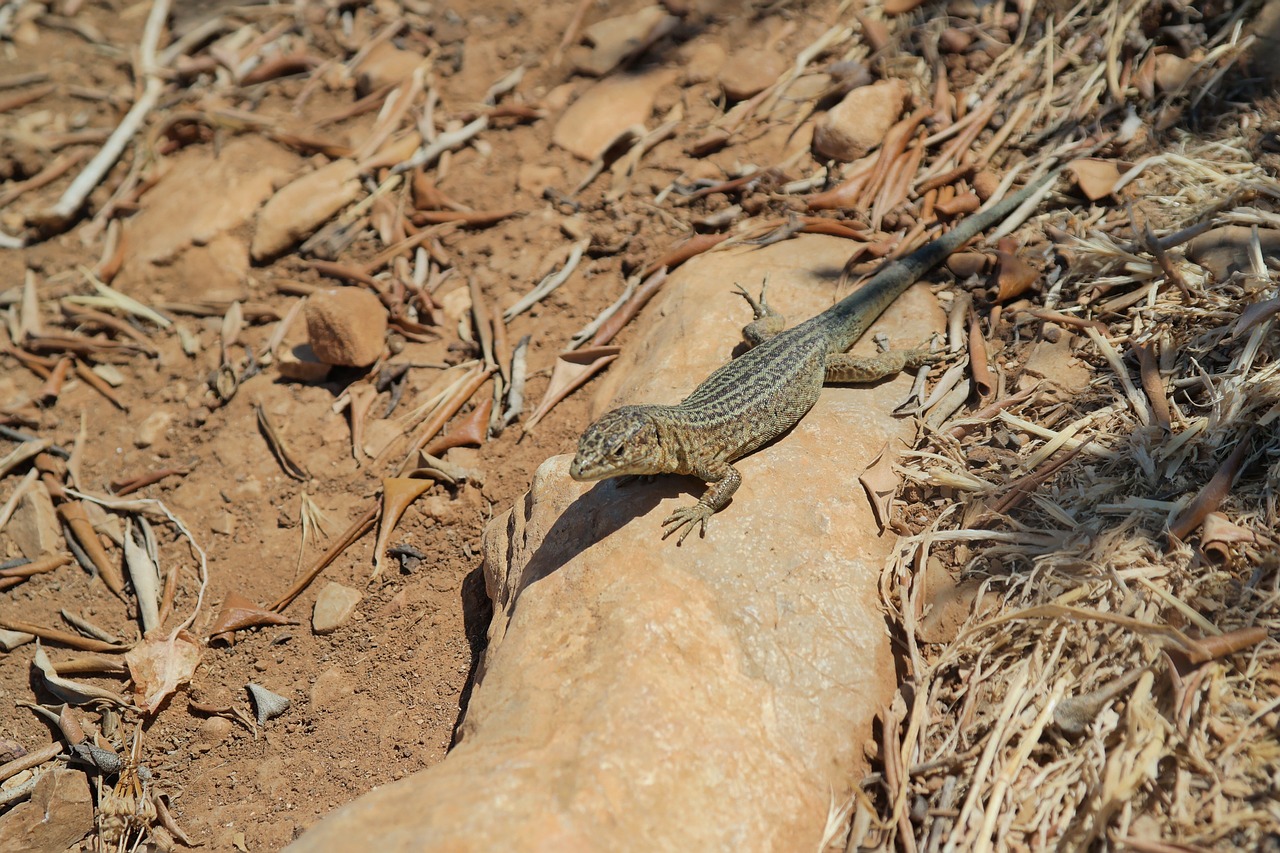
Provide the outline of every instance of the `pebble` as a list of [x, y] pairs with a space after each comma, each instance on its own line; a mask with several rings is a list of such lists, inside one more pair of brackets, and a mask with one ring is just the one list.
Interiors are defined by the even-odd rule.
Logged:
[[817, 153], [835, 160], [850, 161], [858, 159], [880, 143], [901, 115], [906, 95], [905, 85], [899, 80], [888, 80], [857, 88], [847, 94], [842, 101], [819, 120], [814, 132], [813, 148]]
[[592, 44], [592, 49], [575, 57], [574, 64], [582, 72], [596, 76], [603, 76], [625, 61], [641, 51], [659, 37], [674, 28], [679, 19], [667, 14], [662, 7], [654, 5], [643, 8], [634, 13], [602, 20], [586, 28], [583, 33], [586, 40]]
[[351, 616], [362, 597], [358, 591], [335, 582], [329, 582], [319, 593], [313, 609], [312, 623], [313, 633], [322, 635], [331, 633], [347, 621]]
[[376, 295], [359, 287], [344, 287], [317, 291], [309, 297], [305, 311], [309, 344], [317, 360], [330, 365], [365, 367], [374, 363], [383, 352], [387, 327], [387, 312]]
[[135, 446], [141, 448], [150, 447], [163, 437], [168, 428], [174, 419], [173, 413], [163, 410], [155, 410], [147, 417], [138, 428], [133, 440]]
[[425, 58], [421, 54], [397, 48], [392, 43], [384, 42], [371, 50], [357, 69], [357, 94], [363, 96], [388, 84], [397, 84], [411, 78], [416, 69], [424, 64]]
[[594, 84], [566, 109], [557, 122], [553, 132], [553, 143], [583, 160], [592, 161], [601, 156], [623, 131], [634, 125], [644, 125], [649, 120], [659, 90], [675, 78], [676, 71], [657, 70], [641, 74], [609, 77]]
[[52, 501], [43, 483], [36, 482], [22, 497], [5, 530], [24, 556], [31, 560], [62, 550], [60, 526]]
[[786, 70], [786, 60], [776, 51], [754, 49], [743, 49], [732, 54], [719, 70], [718, 77], [719, 82], [728, 99], [735, 101], [749, 99], [774, 83]]

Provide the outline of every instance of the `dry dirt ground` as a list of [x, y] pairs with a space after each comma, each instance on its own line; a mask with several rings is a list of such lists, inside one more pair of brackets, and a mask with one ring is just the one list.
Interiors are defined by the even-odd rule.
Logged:
[[[486, 112], [485, 93], [518, 66], [528, 70], [473, 144], [458, 145], [428, 172], [441, 194], [474, 210], [518, 212], [483, 227], [443, 226], [424, 243], [439, 270], [455, 270], [420, 307], [418, 341], [392, 330], [390, 364], [407, 364], [397, 416], [424, 397], [445, 365], [476, 356], [469, 319], [447, 296], [476, 281], [492, 314], [510, 305], [561, 262], [575, 240], [591, 238], [583, 264], [559, 291], [507, 324], [507, 347], [529, 335], [527, 407], [538, 403], [565, 342], [621, 294], [624, 281], [692, 231], [690, 224], [739, 202], [738, 216], [785, 217], [804, 208], [793, 194], [730, 190], [664, 207], [653, 200], [673, 183], [735, 178], [750, 164], [771, 168], [785, 160], [797, 122], [744, 135], [731, 146], [690, 153], [725, 105], [709, 68], [744, 45], [791, 58], [838, 22], [888, 37], [876, 77], [921, 54], [948, 67], [959, 93], [1016, 34], [1016, 14], [970, 3], [932, 4], [913, 18], [856, 17], [833, 2], [754, 4], [670, 1], [678, 22], [631, 66], [674, 69], [644, 116], [650, 130], [678, 112], [684, 121], [670, 138], [658, 138], [630, 175], [611, 169], [570, 198], [591, 165], [552, 143], [553, 121], [593, 80], [574, 69], [580, 38], [561, 56], [561, 40], [581, 6], [587, 24], [641, 9], [641, 3], [387, 2], [303, 2], [289, 7], [176, 2], [170, 24], [178, 35], [212, 19], [223, 25], [185, 48], [139, 134], [69, 223], [41, 219], [143, 90], [135, 65], [151, 3], [20, 3], [0, 43], [1, 192], [25, 190], [0, 204], [2, 231], [29, 235], [28, 246], [0, 251], [0, 284], [11, 327], [120, 339], [121, 333], [66, 313], [65, 297], [94, 293], [84, 270], [110, 271], [112, 286], [173, 319], [173, 328], [137, 321], [154, 353], [85, 351], [81, 362], [112, 365], [116, 406], [75, 372], [50, 396], [38, 361], [0, 354], [0, 423], [79, 451], [79, 487], [106, 496], [115, 481], [173, 467], [179, 472], [133, 496], [159, 499], [184, 522], [208, 558], [208, 587], [190, 631], [206, 641], [229, 592], [269, 604], [376, 500], [389, 467], [352, 451], [350, 410], [334, 406], [368, 371], [336, 368], [324, 382], [286, 381], [272, 364], [252, 371], [301, 292], [337, 282], [311, 262], [325, 252], [290, 249], [271, 261], [240, 263], [253, 236], [252, 218], [212, 242], [191, 228], [265, 173], [267, 184], [365, 140], [381, 119], [389, 91], [373, 82], [369, 111], [334, 119], [371, 92], [345, 64], [374, 39], [429, 56], [437, 128], [454, 128]], [[372, 582], [373, 535], [358, 539], [284, 613], [290, 625], [236, 632], [233, 644], [210, 642], [193, 677], [141, 727], [142, 758], [180, 827], [207, 850], [277, 850], [334, 808], [375, 786], [435, 764], [447, 753], [489, 618], [477, 547], [485, 522], [519, 496], [544, 458], [571, 450], [587, 418], [588, 392], [568, 396], [532, 433], [514, 426], [476, 448], [451, 449], [447, 460], [476, 472], [463, 484], [435, 487], [406, 513], [390, 541], [419, 553]], [[3, 619], [66, 629], [61, 612], [74, 612], [127, 642], [139, 637], [137, 605], [72, 564], [0, 591]], [[51, 724], [17, 702], [54, 701], [32, 673], [30, 645], [0, 655], [0, 738], [33, 749], [50, 741]], [[162, 571], [179, 571], [173, 625], [197, 608], [194, 553], [170, 525], [156, 525]], [[363, 592], [356, 613], [331, 635], [312, 633], [311, 611], [318, 589], [331, 580]], [[252, 681], [292, 700], [290, 711], [255, 728], [198, 710], [219, 705], [251, 712], [244, 686]], [[332, 259], [353, 268], [386, 247], [372, 236], [387, 208], [375, 206], [352, 242], [340, 244]], [[259, 407], [307, 473], [289, 477], [259, 428]], [[936, 51], [943, 25], [981, 33], [975, 46]], [[138, 253], [162, 246], [170, 229], [196, 245], [149, 264]], [[239, 381], [227, 400], [212, 392], [230, 329], [229, 368]], [[821, 173], [806, 154], [787, 163], [773, 184]], [[1152, 29], [1171, 52], [1191, 50], [1195, 28], [1165, 31]], [[134, 223], [116, 264], [107, 219]], [[68, 155], [78, 159], [43, 185], [22, 185]], [[74, 676], [113, 691], [126, 690], [120, 674]], [[20, 556], [15, 536], [0, 533], [0, 560]], [[258, 79], [253, 59], [294, 59]], [[0, 500], [11, 495], [26, 467], [0, 481]], [[284, 332], [286, 348], [306, 337], [298, 319]], [[369, 190], [390, 177], [376, 168], [361, 178]], [[394, 393], [383, 390], [372, 405], [380, 419]], [[913, 223], [889, 220], [880, 226], [901, 235]], [[47, 641], [56, 662], [76, 653]], [[66, 348], [37, 352], [56, 366]], [[408, 193], [397, 187], [388, 197], [408, 206]], [[312, 503], [328, 534], [312, 528]], [[219, 167], [224, 183], [204, 179]]]

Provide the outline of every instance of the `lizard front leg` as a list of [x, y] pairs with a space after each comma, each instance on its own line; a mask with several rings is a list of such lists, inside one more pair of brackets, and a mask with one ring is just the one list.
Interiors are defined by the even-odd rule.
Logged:
[[749, 304], [752, 308], [754, 320], [742, 329], [743, 339], [752, 347], [757, 346], [785, 329], [785, 317], [768, 305], [765, 299], [765, 292], [768, 283], [767, 276], [761, 287], [759, 300], [751, 296], [749, 292], [740, 285], [736, 285], [739, 293]]
[[727, 505], [730, 499], [741, 483], [741, 476], [733, 466], [724, 462], [720, 466], [704, 468], [693, 473], [707, 482], [709, 487], [696, 504], [678, 509], [663, 521], [664, 531], [663, 540], [680, 531], [676, 545], [681, 544], [690, 532], [697, 526], [700, 530], [700, 536], [705, 537], [707, 523], [710, 517]]

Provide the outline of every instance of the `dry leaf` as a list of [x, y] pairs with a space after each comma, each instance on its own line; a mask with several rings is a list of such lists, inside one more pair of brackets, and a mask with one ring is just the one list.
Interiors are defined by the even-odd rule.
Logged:
[[552, 377], [542, 400], [524, 425], [524, 430], [528, 433], [557, 404], [616, 358], [620, 352], [620, 347], [612, 346], [585, 347], [578, 350], [561, 354], [558, 358], [554, 367]]
[[996, 250], [997, 264], [994, 276], [998, 287], [997, 300], [1004, 301], [1017, 297], [1026, 291], [1037, 279], [1039, 275], [1036, 269], [1012, 253]]
[[1112, 194], [1120, 176], [1119, 170], [1113, 161], [1099, 159], [1087, 158], [1074, 161], [1067, 167], [1072, 171], [1081, 190], [1090, 201], [1096, 201]]
[[383, 567], [383, 556], [391, 533], [403, 513], [414, 500], [432, 487], [435, 481], [431, 479], [419, 478], [385, 478], [383, 482], [383, 509], [375, 549], [375, 565], [372, 577], [380, 577]]
[[898, 489], [900, 478], [893, 470], [894, 455], [890, 451], [890, 445], [886, 442], [875, 459], [859, 477], [859, 481], [865, 489], [878, 525], [882, 531], [887, 528], [891, 517], [891, 503]]
[[45, 688], [60, 701], [73, 705], [83, 705], [98, 701], [104, 701], [124, 707], [131, 707], [124, 698], [113, 692], [87, 684], [82, 684], [59, 676], [40, 643], [37, 641], [33, 664], [40, 671]]
[[293, 621], [276, 612], [261, 607], [254, 602], [235, 592], [229, 592], [223, 602], [221, 613], [215, 624], [210, 630], [210, 635], [216, 635], [252, 627], [275, 625], [293, 624]]
[[167, 637], [146, 639], [132, 648], [125, 656], [133, 683], [133, 689], [137, 703], [144, 713], [153, 713], [178, 686], [190, 680], [200, 660], [201, 648], [197, 639], [184, 629], [178, 629]]

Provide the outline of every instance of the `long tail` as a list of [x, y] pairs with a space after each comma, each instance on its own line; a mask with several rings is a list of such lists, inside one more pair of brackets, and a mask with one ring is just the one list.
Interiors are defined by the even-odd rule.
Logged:
[[857, 290], [832, 307], [831, 312], [842, 317], [855, 318], [860, 321], [854, 339], [909, 287], [975, 236], [1003, 220], [1028, 199], [1057, 178], [1060, 170], [1054, 170], [1018, 191], [962, 220], [955, 228], [904, 257], [887, 264]]

